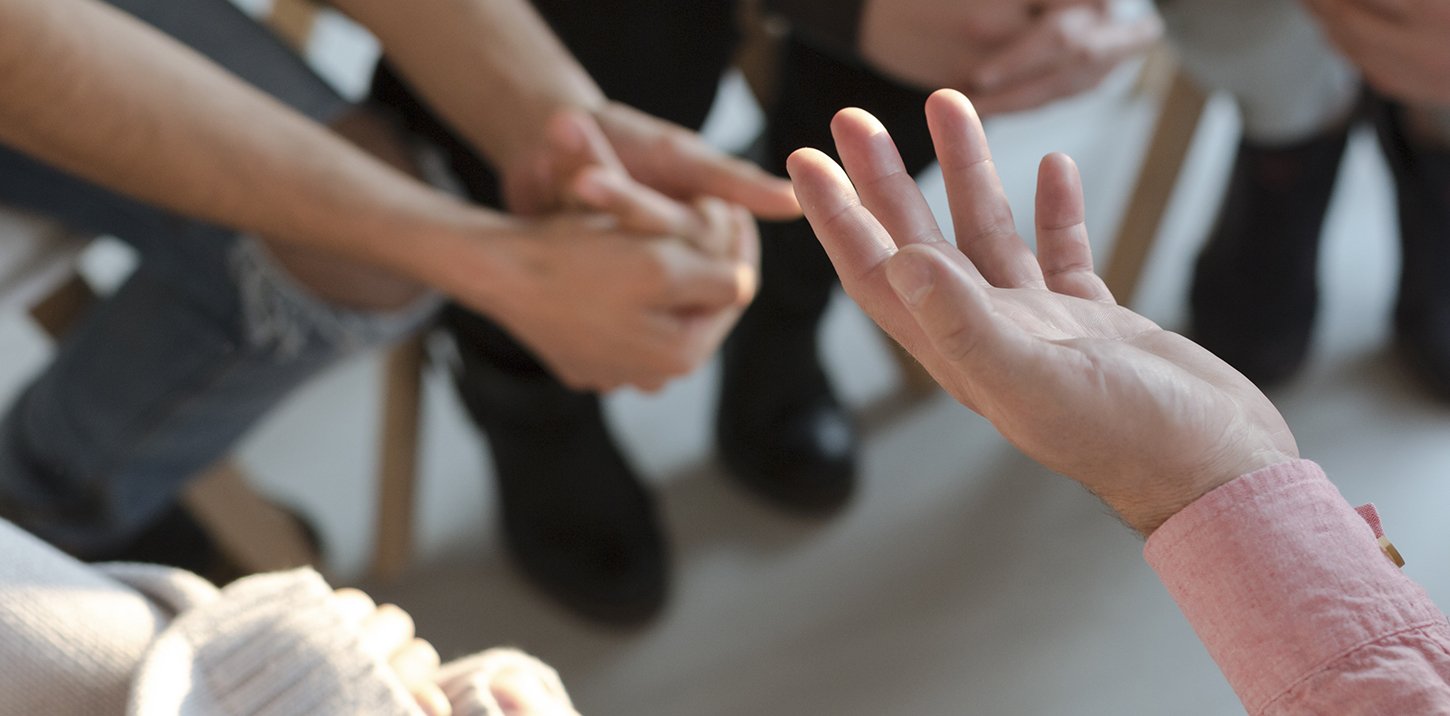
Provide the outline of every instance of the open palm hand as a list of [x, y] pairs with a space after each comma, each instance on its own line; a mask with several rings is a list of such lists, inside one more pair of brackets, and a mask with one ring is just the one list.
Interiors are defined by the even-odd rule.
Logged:
[[883, 126], [863, 110], [843, 109], [831, 126], [845, 170], [817, 150], [800, 150], [788, 164], [800, 202], [854, 301], [915, 356], [955, 398], [990, 420], [1010, 441], [1039, 462], [1082, 483], [1145, 535], [1204, 493], [1244, 473], [1298, 456], [1294, 440], [1278, 411], [1246, 378], [1204, 349], [1117, 304], [1093, 268], [1084, 223], [1080, 180], [1070, 158], [1055, 154], [1044, 159], [1039, 176], [1036, 217], [1039, 252], [1035, 256], [1017, 234], [976, 112], [963, 95], [947, 89], [932, 95], [925, 108], [946, 183], [956, 236], [955, 246], [944, 237]]

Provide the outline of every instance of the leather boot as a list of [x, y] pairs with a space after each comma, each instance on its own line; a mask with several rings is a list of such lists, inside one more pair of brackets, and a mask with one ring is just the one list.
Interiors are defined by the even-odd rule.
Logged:
[[1265, 390], [1279, 384], [1297, 372], [1307, 358], [1318, 301], [1318, 256], [1323, 223], [1348, 137], [1347, 126], [1290, 146], [1264, 146], [1245, 140], [1240, 144], [1227, 193], [1214, 229], [1197, 259], [1190, 296], [1191, 336]]
[[457, 307], [445, 311], [445, 321], [460, 344], [460, 370], [454, 374], [458, 393], [472, 418], [488, 438], [496, 471], [506, 545], [515, 564], [541, 589], [580, 615], [622, 627], [646, 622], [661, 611], [667, 594], [667, 554], [655, 503], [614, 443], [605, 424], [598, 395], [568, 390], [529, 358], [508, 360], [497, 349], [502, 331]]
[[722, 385], [716, 429], [719, 453], [731, 476], [758, 495], [787, 510], [804, 513], [825, 513], [839, 508], [850, 499], [856, 480], [856, 432], [851, 420], [840, 405], [819, 360], [817, 335], [821, 318], [836, 281], [828, 261], [805, 221], [762, 224], [762, 284], [760, 293], [728, 341], [722, 355]]
[[1395, 180], [1402, 249], [1402, 270], [1394, 318], [1397, 350], [1417, 378], [1441, 401], [1450, 401], [1450, 148], [1428, 146], [1411, 138], [1406, 128], [1404, 108], [1385, 100], [1376, 100], [1373, 114], [1380, 143]]

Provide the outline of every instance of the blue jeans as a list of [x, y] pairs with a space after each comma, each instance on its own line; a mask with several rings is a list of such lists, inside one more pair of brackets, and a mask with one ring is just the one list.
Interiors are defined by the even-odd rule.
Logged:
[[[393, 314], [350, 311], [327, 304], [296, 283], [257, 240], [127, 199], [12, 152], [0, 150], [0, 203], [59, 218], [79, 230], [115, 235], [136, 247], [142, 257], [137, 271], [63, 339], [53, 362], [27, 387], [0, 423], [0, 516], [83, 558], [122, 546], [173, 505], [185, 483], [224, 456], [240, 437], [293, 389], [346, 354], [398, 339], [417, 329], [434, 311], [431, 298]], [[155, 25], [320, 122], [333, 119], [348, 106], [271, 35], [224, 0], [116, 0], [112, 3]]]

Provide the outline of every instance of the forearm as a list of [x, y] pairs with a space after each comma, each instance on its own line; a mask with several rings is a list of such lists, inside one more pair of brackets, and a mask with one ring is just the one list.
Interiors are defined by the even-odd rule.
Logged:
[[459, 133], [497, 166], [508, 166], [514, 153], [534, 144], [549, 117], [563, 108], [577, 108], [596, 112], [606, 100], [597, 86], [526, 0], [415, 0], [403, 4], [394, 0], [333, 0], [333, 5], [370, 29], [379, 39], [388, 58], [427, 101]]
[[400, 270], [421, 279], [429, 252], [418, 243], [446, 243], [459, 227], [489, 222], [493, 218], [418, 183], [379, 162], [154, 30], [100, 3], [83, 0], [0, 0], [0, 140], [78, 175], [141, 200], [238, 229], [292, 240]]

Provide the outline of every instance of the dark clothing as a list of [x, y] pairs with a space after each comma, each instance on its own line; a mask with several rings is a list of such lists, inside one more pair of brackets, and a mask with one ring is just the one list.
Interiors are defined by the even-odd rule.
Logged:
[[[720, 77], [730, 62], [737, 41], [736, 4], [733, 0], [609, 0], [585, 5], [569, 0], [536, 0], [535, 4], [558, 35], [611, 98], [692, 129], [698, 129], [713, 102]], [[832, 51], [822, 51], [805, 35], [793, 33], [786, 39], [779, 67], [779, 96], [767, 112], [764, 167], [782, 175], [788, 153], [801, 146], [832, 148], [828, 122], [838, 109], [852, 105], [870, 110], [892, 128], [909, 171], [918, 172], [934, 159], [922, 111], [926, 95], [883, 78]], [[764, 227], [762, 293], [750, 310], [748, 320], [800, 317], [813, 329], [835, 283], [835, 274], [805, 221]], [[496, 207], [500, 201], [498, 183], [490, 168], [458, 137], [446, 128], [385, 63], [374, 78], [374, 100], [397, 111], [408, 128], [444, 148], [454, 171], [473, 199]], [[455, 306], [446, 312], [445, 321], [453, 330], [461, 350], [481, 352], [506, 371], [535, 375], [545, 370], [497, 325]], [[821, 8], [800, 18], [834, 18], [827, 25], [847, 24], [823, 8], [841, 8], [839, 16], [855, 18], [860, 3], [814, 3], [792, 0], [778, 4], [780, 9]]]

